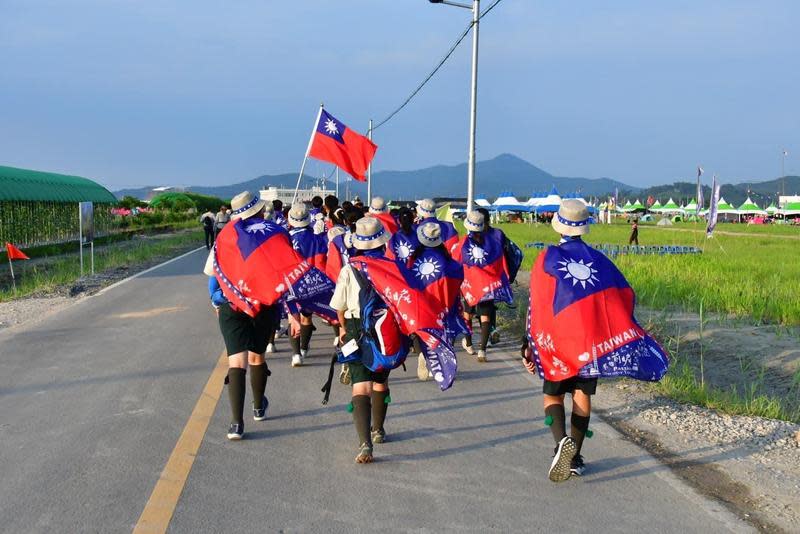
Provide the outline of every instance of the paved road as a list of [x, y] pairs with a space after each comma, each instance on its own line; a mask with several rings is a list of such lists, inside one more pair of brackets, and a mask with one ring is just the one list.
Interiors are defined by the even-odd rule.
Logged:
[[[225, 439], [229, 411], [225, 390], [216, 407], [168, 526], [171, 532], [329, 531], [338, 532], [389, 530], [692, 532], [749, 531], [748, 527], [716, 504], [691, 491], [641, 449], [622, 440], [608, 425], [593, 420], [594, 437], [584, 446], [590, 473], [556, 486], [545, 478], [553, 442], [541, 419], [538, 379], [526, 375], [509, 353], [490, 352], [491, 362], [480, 365], [464, 356], [456, 385], [446, 393], [401, 371], [394, 373], [387, 429], [391, 442], [376, 447], [376, 464], [354, 465], [356, 439], [347, 410], [348, 390], [336, 383], [329, 407], [321, 406], [319, 389], [326, 376], [330, 334], [320, 328], [308, 366], [291, 370], [285, 340], [270, 362], [273, 374], [269, 381], [270, 417], [266, 422], [246, 422], [247, 440], [234, 444]], [[205, 254], [196, 252], [31, 324], [0, 333], [0, 530], [6, 532], [128, 532], [134, 528], [224, 348], [207, 304], [202, 266]], [[157, 502], [155, 508], [170, 510], [171, 502]]]

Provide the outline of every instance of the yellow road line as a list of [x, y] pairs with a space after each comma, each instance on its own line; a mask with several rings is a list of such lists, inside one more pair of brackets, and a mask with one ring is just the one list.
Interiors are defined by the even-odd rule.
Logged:
[[222, 392], [224, 377], [228, 370], [227, 354], [223, 351], [174, 448], [157, 482], [133, 531], [134, 534], [166, 532], [208, 426]]

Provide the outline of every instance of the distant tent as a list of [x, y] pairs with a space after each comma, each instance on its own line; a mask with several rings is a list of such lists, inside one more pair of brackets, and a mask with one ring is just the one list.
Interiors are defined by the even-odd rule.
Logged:
[[653, 216], [650, 214], [645, 214], [638, 220], [641, 222], [652, 222], [653, 220]]
[[658, 221], [657, 225], [660, 226], [673, 226], [673, 222], [667, 217], [665, 217]]
[[525, 204], [531, 208], [532, 210], [541, 204], [547, 195], [541, 192], [534, 192]]
[[676, 204], [671, 197], [668, 202], [661, 207], [660, 213], [678, 213], [682, 211], [680, 207]]
[[624, 212], [628, 212], [631, 211], [632, 204], [629, 199], [620, 209], [620, 211]]
[[770, 216], [776, 214], [774, 213], [778, 212], [778, 208], [773, 203], [764, 210], [770, 215]]
[[555, 187], [554, 185], [550, 192], [541, 202], [535, 209], [536, 213], [553, 212], [557, 212], [561, 204], [561, 197]]
[[785, 205], [778, 213], [780, 213], [785, 216], [791, 216], [800, 215], [800, 202], [790, 202]]
[[687, 205], [683, 207], [683, 210], [687, 212], [696, 212], [697, 208], [697, 203], [695, 199], [692, 199]]
[[680, 222], [684, 221], [682, 215], [676, 215], [671, 218], [673, 223]]
[[634, 204], [630, 206], [629, 211], [633, 212], [638, 211], [642, 211], [646, 210], [645, 206], [641, 203], [639, 199], [638, 198]]
[[663, 205], [659, 202], [661, 201], [656, 200], [650, 207], [649, 209], [654, 212], [658, 212], [658, 211], [662, 206]]
[[477, 198], [479, 199], [475, 199], [475, 205], [476, 203], [479, 207], [483, 207], [486, 208], [491, 207], [491, 203], [490, 203], [484, 198]]
[[727, 203], [723, 197], [721, 197], [718, 204], [717, 209], [718, 213], [722, 214], [724, 213], [735, 214], [736, 212], [735, 208], [731, 205]]
[[520, 203], [514, 196], [512, 192], [502, 192], [492, 205], [493, 209], [499, 212], [508, 212], [512, 211], [519, 212], [525, 212], [530, 211], [530, 208], [525, 204]]
[[761, 209], [752, 201], [750, 197], [747, 197], [746, 201], [736, 210], [739, 215], [765, 215], [768, 213], [766, 211]]

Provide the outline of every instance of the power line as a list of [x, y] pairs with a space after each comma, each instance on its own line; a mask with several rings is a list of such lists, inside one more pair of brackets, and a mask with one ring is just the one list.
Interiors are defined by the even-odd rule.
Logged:
[[[471, 21], [445, 55], [428, 75], [400, 105], [385, 118], [372, 128], [373, 131], [389, 121], [406, 106], [438, 71], [450, 57], [459, 45], [468, 34], [474, 23]], [[495, 0], [485, 11], [478, 16], [480, 20], [503, 0]]]

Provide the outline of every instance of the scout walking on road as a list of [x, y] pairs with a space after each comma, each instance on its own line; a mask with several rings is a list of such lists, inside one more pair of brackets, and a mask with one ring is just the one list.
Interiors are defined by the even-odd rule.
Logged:
[[218, 235], [227, 224], [230, 220], [231, 214], [223, 204], [220, 209], [215, 216], [214, 222], [214, 226], [215, 236]]
[[387, 248], [387, 257], [400, 261], [406, 262], [420, 245], [417, 237], [415, 221], [415, 213], [408, 208], [404, 207], [400, 209], [398, 217], [399, 221], [399, 228], [392, 236]]
[[[253, 420], [260, 421], [266, 419], [268, 404], [265, 389], [270, 372], [264, 358], [268, 338], [273, 334], [276, 327], [274, 306], [259, 306], [250, 314], [240, 309], [227, 299], [215, 274], [215, 255], [213, 251], [209, 256], [204, 273], [209, 276], [209, 291], [212, 305], [216, 312], [228, 356], [229, 371], [226, 380], [232, 412], [232, 418], [227, 437], [231, 440], [240, 440], [244, 434], [244, 424], [243, 415], [245, 396], [246, 372], [249, 364], [251, 386], [253, 397]], [[235, 196], [231, 201], [233, 218], [265, 224], [265, 203], [246, 192]], [[220, 241], [232, 234], [226, 233], [219, 236]]]
[[[476, 314], [480, 321], [480, 337], [477, 354], [477, 360], [482, 363], [487, 361], [486, 351], [491, 329], [491, 320], [495, 304], [501, 302], [511, 303], [513, 299], [509, 276], [509, 269], [504, 249], [503, 234], [496, 232], [487, 232], [484, 215], [477, 211], [470, 211], [464, 223], [467, 234], [453, 246], [453, 257], [464, 266], [464, 282], [461, 289], [466, 305], [464, 317], [467, 324], [471, 329], [472, 319]], [[474, 354], [472, 335], [467, 335], [463, 341], [463, 346], [468, 354]]]
[[[585, 469], [582, 448], [585, 437], [590, 437], [591, 396], [595, 394], [598, 377], [613, 377], [624, 376], [647, 381], [659, 381], [668, 367], [667, 353], [638, 324], [633, 316], [635, 295], [622, 274], [607, 257], [584, 243], [580, 237], [590, 231], [590, 216], [586, 206], [578, 200], [569, 199], [563, 201], [551, 225], [562, 237], [558, 246], [551, 246], [538, 256], [531, 273], [528, 331], [528, 347], [524, 361], [527, 370], [543, 378], [545, 424], [550, 426], [556, 444], [549, 471], [550, 480], [556, 482], [566, 481], [571, 475], [582, 475]], [[564, 398], [567, 393], [572, 394], [572, 409], [570, 435], [566, 434]]]
[[199, 220], [202, 224], [204, 229], [205, 237], [205, 243], [207, 250], [210, 250], [214, 243], [214, 232], [215, 214], [209, 210], [202, 214]]
[[458, 234], [454, 226], [451, 222], [439, 220], [436, 216], [436, 206], [433, 200], [427, 198], [418, 201], [416, 208], [417, 216], [417, 224], [419, 225], [431, 222], [438, 224], [441, 228], [441, 234], [443, 242], [446, 247], [449, 251], [458, 240]]
[[[327, 240], [325, 234], [316, 234], [310, 226], [312, 222], [311, 213], [303, 203], [295, 203], [289, 211], [287, 219], [289, 227], [289, 233], [293, 248], [314, 267], [325, 273], [326, 266]], [[307, 355], [314, 327], [312, 317], [312, 311], [304, 309], [300, 311], [300, 338], [290, 337], [290, 342], [293, 352], [291, 364], [293, 368], [302, 366]], [[314, 197], [319, 199], [321, 204], [322, 198]]]
[[[352, 384], [352, 401], [353, 419], [359, 442], [358, 454], [355, 459], [356, 463], [369, 463], [373, 461], [373, 443], [383, 443], [385, 437], [384, 424], [389, 400], [388, 371], [372, 372], [359, 360], [349, 362], [350, 380]], [[341, 332], [341, 343], [343, 352], [353, 353], [359, 349], [355, 347], [362, 336], [362, 286], [370, 283], [352, 265], [348, 264], [342, 267], [338, 277], [333, 297], [330, 304], [338, 313], [340, 324], [344, 326]], [[365, 217], [357, 221], [353, 242], [356, 257], [383, 258], [389, 235], [376, 218]]]

